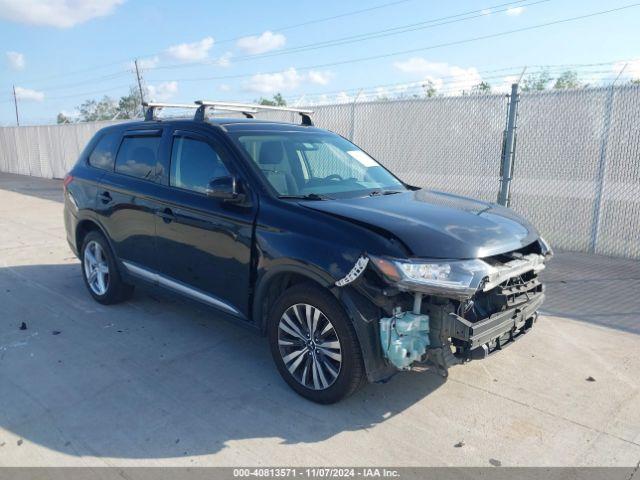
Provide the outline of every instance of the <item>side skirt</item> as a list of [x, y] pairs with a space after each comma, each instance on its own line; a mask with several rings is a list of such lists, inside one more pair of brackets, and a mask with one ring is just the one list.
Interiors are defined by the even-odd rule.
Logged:
[[206, 304], [244, 320], [246, 320], [243, 314], [233, 306], [210, 294], [190, 286], [184, 283], [145, 268], [128, 261], [122, 261], [122, 263], [130, 274], [166, 288], [195, 300]]

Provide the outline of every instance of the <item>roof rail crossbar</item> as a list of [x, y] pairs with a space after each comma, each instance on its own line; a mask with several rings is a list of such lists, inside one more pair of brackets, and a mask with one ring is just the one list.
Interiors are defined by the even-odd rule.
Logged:
[[143, 105], [145, 109], [145, 121], [151, 121], [156, 119], [155, 115], [156, 111], [161, 110], [165, 108], [186, 108], [193, 109], [198, 108], [198, 105], [194, 104], [165, 103], [151, 102], [144, 102]]
[[257, 104], [250, 104], [234, 102], [218, 101], [199, 100], [195, 102], [199, 106], [194, 119], [202, 121], [205, 119], [205, 112], [207, 108], [214, 108], [220, 110], [227, 109], [225, 110], [239, 111], [251, 118], [247, 113], [256, 113], [259, 111], [280, 111], [298, 113], [302, 118], [302, 125], [313, 126], [311, 118], [311, 114], [313, 114], [313, 110], [295, 108], [280, 106], [272, 106]]

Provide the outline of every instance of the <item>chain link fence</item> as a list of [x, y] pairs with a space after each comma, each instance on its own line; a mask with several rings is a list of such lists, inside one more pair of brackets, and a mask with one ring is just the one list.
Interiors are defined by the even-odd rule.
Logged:
[[[634, 258], [640, 257], [640, 86], [627, 86], [521, 93], [518, 110], [516, 143], [510, 206], [530, 220], [557, 249]], [[495, 202], [500, 185], [500, 169], [507, 108], [507, 96], [496, 94], [395, 100], [316, 106], [313, 118], [316, 125], [336, 132], [352, 140], [410, 184]], [[0, 171], [59, 178], [70, 168], [84, 145], [98, 129], [113, 122], [59, 126], [0, 128]], [[285, 112], [260, 112], [257, 118], [299, 123], [299, 115]]]

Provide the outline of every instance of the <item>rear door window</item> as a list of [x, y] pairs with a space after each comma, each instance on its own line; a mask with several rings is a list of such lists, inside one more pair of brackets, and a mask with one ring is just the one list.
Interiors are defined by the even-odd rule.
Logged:
[[115, 159], [116, 154], [121, 136], [120, 132], [114, 132], [102, 136], [93, 150], [89, 157], [89, 164], [94, 167], [101, 169], [113, 171], [114, 167]]
[[125, 136], [123, 140], [117, 155], [115, 167], [116, 172], [142, 179], [151, 180], [155, 180], [157, 163], [158, 151], [160, 145], [161, 137], [159, 136]]

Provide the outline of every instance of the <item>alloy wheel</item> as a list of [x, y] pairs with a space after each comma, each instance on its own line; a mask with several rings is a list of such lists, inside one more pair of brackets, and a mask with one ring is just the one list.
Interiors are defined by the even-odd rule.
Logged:
[[342, 361], [342, 349], [337, 333], [329, 319], [317, 308], [308, 304], [297, 304], [290, 307], [283, 313], [278, 326], [278, 344], [281, 357], [290, 374], [304, 387], [315, 390], [323, 390], [329, 388], [337, 379], [341, 369]]
[[109, 269], [107, 260], [103, 249], [99, 243], [95, 241], [90, 241], [85, 247], [83, 258], [85, 276], [90, 289], [97, 295], [101, 296], [106, 294], [109, 286]]

